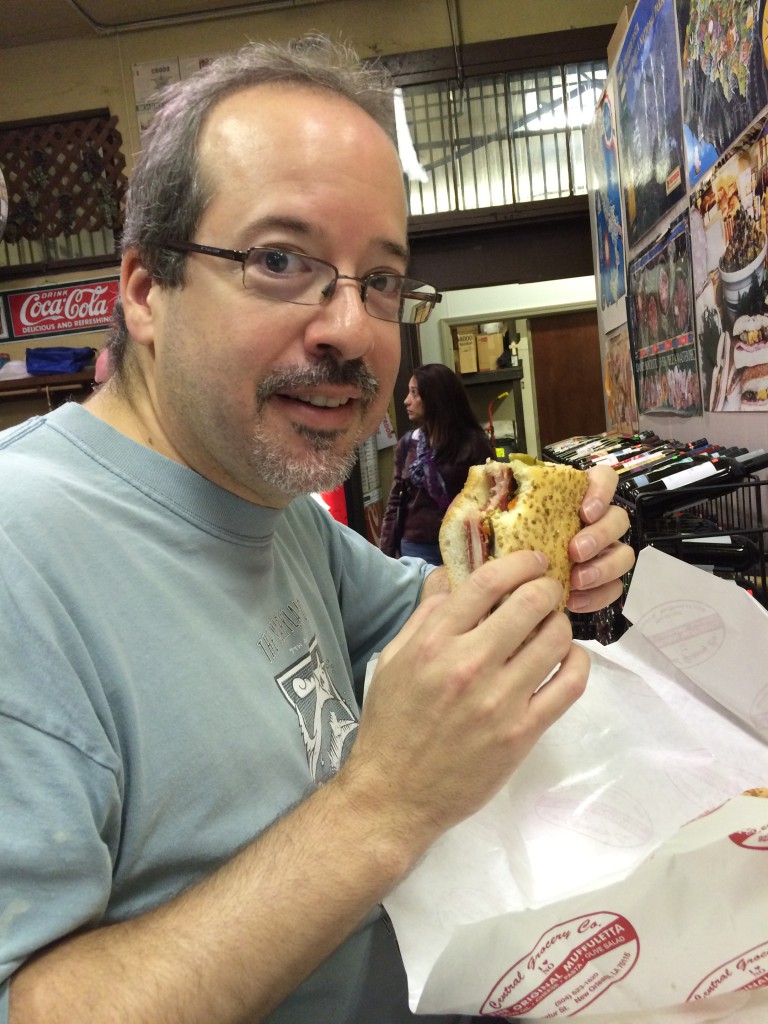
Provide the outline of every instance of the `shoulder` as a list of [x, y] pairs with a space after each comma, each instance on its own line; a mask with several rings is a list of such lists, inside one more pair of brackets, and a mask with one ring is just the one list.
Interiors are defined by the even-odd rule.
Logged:
[[493, 453], [492, 447], [489, 439], [485, 431], [474, 432], [472, 449], [474, 454], [479, 457], [484, 462], [485, 458], [492, 457]]
[[[345, 524], [339, 522], [313, 497], [303, 497], [295, 500], [288, 506], [277, 531], [283, 546], [287, 544], [293, 551], [300, 550], [314, 574], [324, 576], [329, 570], [338, 590], [343, 581], [346, 589], [371, 598], [374, 604], [391, 601], [395, 592], [402, 594], [421, 587], [423, 575], [398, 559], [390, 558], [364, 536]], [[376, 579], [376, 587], [372, 591], [370, 584], [371, 579]], [[410, 595], [414, 603], [419, 595]]]
[[415, 442], [415, 430], [409, 429], [398, 439], [396, 450], [397, 457], [401, 465], [406, 461], [410, 449]]
[[0, 433], [0, 520], [6, 528], [17, 517], [23, 522], [28, 516], [32, 507], [42, 507], [55, 515], [60, 500], [68, 496], [67, 480], [70, 469], [68, 445], [50, 444], [52, 433], [45, 429], [46, 421], [40, 416]]

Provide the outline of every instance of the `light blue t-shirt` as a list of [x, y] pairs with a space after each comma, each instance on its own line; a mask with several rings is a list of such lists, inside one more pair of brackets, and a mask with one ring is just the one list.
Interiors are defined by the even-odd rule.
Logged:
[[[354, 693], [371, 655], [396, 634], [416, 604], [427, 568], [420, 562], [396, 562], [337, 522], [311, 498], [296, 500], [285, 511], [259, 508], [120, 434], [72, 403], [0, 435], [0, 760], [0, 982], [35, 951], [80, 927], [119, 922], [161, 904], [215, 869], [338, 768], [356, 735], [358, 711]], [[278, 1023], [411, 1020], [404, 1009], [404, 975], [392, 931], [382, 912], [376, 912], [270, 1018]]]

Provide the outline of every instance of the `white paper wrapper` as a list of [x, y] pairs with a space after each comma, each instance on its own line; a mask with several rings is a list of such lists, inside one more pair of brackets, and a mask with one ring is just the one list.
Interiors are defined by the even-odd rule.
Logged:
[[[506, 787], [483, 810], [444, 835], [386, 901], [407, 969], [412, 1010], [424, 1013], [463, 1013], [535, 1020], [574, 1016], [613, 1023], [726, 1020], [754, 1024], [768, 1022], [768, 800], [738, 796], [744, 789], [768, 784], [768, 743], [693, 684], [634, 627], [615, 645], [584, 644], [594, 664], [585, 696], [549, 731]], [[720, 686], [741, 686], [741, 676], [725, 673]], [[764, 660], [754, 687], [760, 692], [765, 677]]]
[[625, 615], [657, 650], [702, 690], [734, 713], [759, 735], [768, 741], [768, 612], [740, 587], [652, 548], [646, 548], [640, 554], [624, 611]]

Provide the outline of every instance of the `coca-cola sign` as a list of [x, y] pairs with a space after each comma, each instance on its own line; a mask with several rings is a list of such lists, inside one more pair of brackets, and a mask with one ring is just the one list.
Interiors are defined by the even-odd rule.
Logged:
[[6, 298], [10, 316], [11, 335], [15, 339], [37, 338], [102, 330], [110, 325], [114, 305], [118, 295], [118, 279], [78, 281], [61, 287], [30, 289], [7, 293]]

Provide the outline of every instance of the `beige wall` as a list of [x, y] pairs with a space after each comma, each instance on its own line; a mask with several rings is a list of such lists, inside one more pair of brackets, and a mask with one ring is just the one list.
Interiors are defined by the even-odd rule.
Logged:
[[[128, 32], [115, 35], [0, 50], [0, 120], [18, 120], [104, 107], [116, 114], [129, 170], [140, 143], [134, 107], [132, 72], [134, 64], [176, 57], [190, 57], [232, 49], [251, 39], [283, 40], [315, 29], [350, 40], [363, 57], [453, 46], [447, 0], [328, 0], [305, 7], [214, 19], [171, 27]], [[456, 0], [461, 43], [473, 43], [528, 34], [615, 23], [625, 3], [621, 0]], [[60, 275], [2, 283], [3, 289], [103, 276], [101, 272], [92, 274]], [[103, 334], [76, 335], [77, 341], [59, 337], [50, 343], [103, 345]], [[14, 359], [22, 358], [27, 343], [1, 343]]]
[[[446, 0], [330, 0], [305, 7], [223, 18], [172, 27], [129, 32], [114, 36], [0, 50], [0, 120], [29, 118], [105, 106], [118, 115], [128, 160], [140, 143], [133, 107], [132, 65], [136, 63], [178, 56], [190, 56], [234, 48], [250, 39], [269, 38], [280, 40], [314, 29], [351, 40], [363, 57], [452, 46]], [[572, 28], [615, 23], [625, 4], [618, 0], [456, 0], [462, 42], [469, 43]]]

